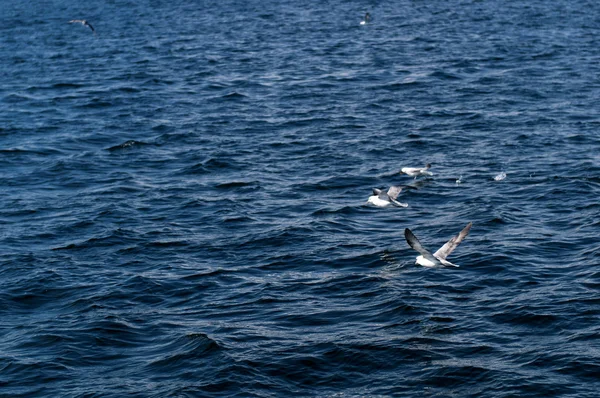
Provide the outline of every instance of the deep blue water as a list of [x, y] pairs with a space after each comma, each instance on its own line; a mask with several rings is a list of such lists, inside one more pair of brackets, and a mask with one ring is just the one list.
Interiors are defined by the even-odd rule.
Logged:
[[[121, 1], [9, 0], [0, 2], [0, 397], [408, 396], [594, 397], [600, 384], [600, 4], [592, 1], [475, 1], [445, 0], [384, 2], [372, 1]], [[436, 249], [471, 220], [472, 232], [451, 257], [461, 268], [430, 269], [414, 265], [416, 253], [404, 241], [403, 229], [410, 227], [426, 246]], [[372, 188], [409, 183], [419, 188], [401, 194], [409, 208], [377, 208], [365, 205]], [[398, 174], [399, 168], [431, 162], [434, 177], [417, 180]], [[86, 18], [98, 34], [67, 21]], [[367, 10], [374, 17], [370, 25], [358, 25]], [[508, 176], [500, 182], [492, 178], [503, 171]]]

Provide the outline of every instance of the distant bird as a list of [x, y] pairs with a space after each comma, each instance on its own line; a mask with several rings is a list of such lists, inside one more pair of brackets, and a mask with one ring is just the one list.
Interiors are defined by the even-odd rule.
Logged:
[[493, 179], [496, 181], [500, 181], [504, 180], [507, 176], [505, 172], [501, 172], [500, 174], [496, 175]]
[[91, 24], [86, 20], [70, 20], [69, 23], [80, 23], [84, 26], [88, 26], [92, 31], [94, 34], [96, 33], [95, 30]]
[[456, 183], [457, 185], [462, 183], [463, 182], [462, 177], [462, 175], [460, 175], [458, 179], [457, 178]]
[[368, 198], [368, 202], [376, 206], [381, 207], [386, 207], [392, 205], [399, 207], [408, 207], [408, 203], [403, 203], [396, 200], [399, 194], [405, 186], [391, 186], [386, 193], [379, 189], [373, 188], [373, 195]]
[[371, 20], [370, 12], [369, 14], [368, 11], [365, 15], [364, 19], [360, 22], [360, 25], [364, 25], [370, 22]]
[[413, 168], [405, 167], [401, 169], [401, 173], [406, 174], [410, 176], [414, 176], [416, 180], [418, 176], [426, 175], [424, 176], [432, 176], [433, 174], [432, 172], [428, 171], [431, 167], [431, 163], [429, 163], [423, 168]]
[[458, 235], [453, 237], [437, 251], [433, 254], [422, 246], [417, 238], [410, 229], [406, 228], [405, 231], [405, 238], [410, 247], [422, 254], [416, 258], [416, 264], [428, 267], [450, 266], [459, 267], [459, 266], [448, 261], [446, 259], [456, 248], [468, 234], [471, 228], [472, 224], [470, 221], [463, 230]]

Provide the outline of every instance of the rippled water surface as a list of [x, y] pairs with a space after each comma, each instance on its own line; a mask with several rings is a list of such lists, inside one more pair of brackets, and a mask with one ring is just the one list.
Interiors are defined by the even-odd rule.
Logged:
[[[325, 1], [102, 1], [85, 2], [8, 0], [0, 5], [0, 397], [400, 396], [597, 396], [600, 385], [600, 132], [600, 5], [590, 1]], [[410, 228], [426, 247], [436, 249], [471, 221], [471, 233], [449, 259], [462, 267], [431, 269], [414, 265], [416, 253], [404, 240], [404, 228]], [[408, 208], [378, 208], [365, 204], [372, 190], [402, 183], [417, 187], [400, 194]], [[402, 167], [429, 164], [434, 176], [416, 179], [397, 173]], [[97, 32], [68, 20], [86, 18]], [[359, 24], [367, 10], [374, 17], [368, 25]]]

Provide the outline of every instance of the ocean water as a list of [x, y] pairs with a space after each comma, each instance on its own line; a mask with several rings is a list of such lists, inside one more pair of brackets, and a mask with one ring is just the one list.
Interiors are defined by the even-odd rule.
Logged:
[[[87, 2], [6, 0], [0, 4], [0, 397], [184, 397], [369, 396], [596, 397], [600, 386], [600, 38], [600, 4], [587, 0], [527, 1], [266, 1], [100, 0]], [[461, 268], [428, 269], [414, 264], [416, 253], [404, 240], [404, 228], [410, 228], [427, 248], [436, 249], [472, 221], [471, 233], [449, 259]], [[409, 208], [376, 208], [365, 204], [372, 190], [399, 184], [416, 186], [399, 197]], [[433, 177], [415, 179], [397, 173], [403, 166], [418, 167], [431, 162]], [[68, 24], [70, 19], [88, 19], [97, 33], [80, 24]], [[367, 25], [358, 24], [368, 10], [374, 19]]]

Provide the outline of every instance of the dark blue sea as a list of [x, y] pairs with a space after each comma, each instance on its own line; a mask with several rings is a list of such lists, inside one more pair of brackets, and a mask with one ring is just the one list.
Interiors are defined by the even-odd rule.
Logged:
[[[0, 397], [598, 397], [600, 383], [600, 2], [581, 0], [276, 1], [108, 0], [5, 0], [0, 3]], [[470, 222], [471, 232], [449, 259], [461, 267], [427, 268], [415, 264], [416, 253], [403, 238], [409, 227], [427, 248], [435, 250]], [[419, 189], [405, 189], [398, 198], [410, 206], [381, 208], [366, 204], [373, 189], [402, 184]], [[433, 176], [414, 178], [398, 173], [402, 167], [420, 167], [430, 162]], [[93, 29], [72, 19], [87, 19]], [[367, 11], [373, 19], [360, 25]]]

